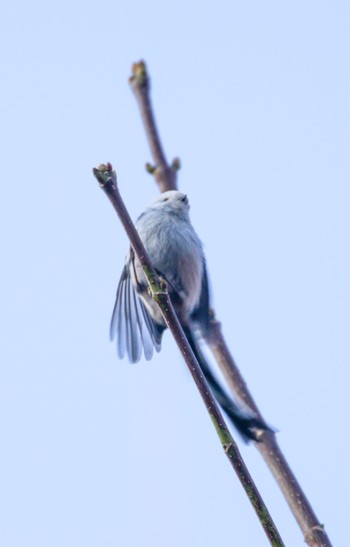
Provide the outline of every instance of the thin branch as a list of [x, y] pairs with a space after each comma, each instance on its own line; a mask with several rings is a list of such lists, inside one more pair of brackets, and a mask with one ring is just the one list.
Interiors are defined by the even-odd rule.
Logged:
[[129, 79], [130, 84], [134, 93], [140, 109], [141, 117], [143, 121], [154, 164], [154, 166], [146, 164], [147, 171], [154, 175], [161, 192], [177, 189], [177, 172], [180, 167], [180, 160], [175, 158], [171, 166], [168, 165], [158, 133], [151, 103], [150, 94], [150, 80], [147, 72], [145, 63], [141, 61], [132, 65], [132, 75]]
[[[312, 547], [332, 547], [322, 524], [318, 520], [306, 496], [297, 481], [279, 447], [274, 434], [267, 431], [262, 433], [261, 442], [254, 443], [262, 455], [280, 487], [293, 514], [303, 533], [306, 543]], [[246, 385], [230, 353], [223, 337], [220, 325], [217, 321], [213, 320], [210, 331], [206, 340], [220, 366], [233, 393], [241, 398], [262, 418], [261, 414]], [[154, 116], [152, 110], [150, 98], [149, 79], [145, 63], [141, 61], [133, 65], [132, 70], [133, 74], [130, 80], [139, 105], [149, 144], [153, 155], [153, 150], [162, 149], [158, 133], [152, 129], [154, 125]], [[162, 178], [160, 183], [156, 172], [154, 173], [161, 192], [165, 190], [174, 188], [172, 168], [162, 164]], [[137, 84], [137, 76], [140, 70], [142, 75], [141, 82]], [[165, 159], [164, 152], [161, 158]]]
[[117, 185], [116, 174], [110, 163], [92, 169], [101, 187], [109, 198], [123, 225], [130, 240], [132, 246], [142, 266], [148, 281], [153, 298], [159, 307], [166, 323], [172, 333], [189, 369], [212, 420], [225, 452], [231, 464], [239, 478], [252, 505], [263, 527], [271, 545], [282, 547], [284, 544], [254, 483], [226, 424], [211, 392], [174, 311], [168, 292], [165, 285], [158, 276], [146, 251], [120, 195]]

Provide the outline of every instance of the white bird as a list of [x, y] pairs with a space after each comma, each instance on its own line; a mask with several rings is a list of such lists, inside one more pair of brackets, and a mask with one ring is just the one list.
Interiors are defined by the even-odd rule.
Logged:
[[[161, 194], [139, 217], [135, 226], [155, 269], [166, 283], [173, 306], [187, 338], [216, 399], [245, 440], [259, 440], [259, 432], [269, 428], [255, 413], [244, 404], [238, 404], [229, 396], [217, 380], [200, 349], [198, 341], [208, 330], [210, 321], [208, 280], [203, 246], [190, 221], [189, 214], [189, 203], [186, 195], [177, 191], [168, 191]], [[127, 354], [132, 363], [139, 361], [143, 349], [146, 360], [152, 359], [153, 348], [160, 352], [162, 335], [166, 327], [161, 311], [149, 293], [147, 280], [140, 263], [130, 246], [118, 288], [110, 328], [110, 339], [117, 338], [118, 357], [122, 358]]]

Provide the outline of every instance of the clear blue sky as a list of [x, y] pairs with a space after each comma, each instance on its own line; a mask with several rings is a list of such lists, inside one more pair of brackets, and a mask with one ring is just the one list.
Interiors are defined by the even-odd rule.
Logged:
[[[92, 176], [91, 168], [102, 161], [111, 161], [118, 171], [121, 191], [134, 218], [157, 193], [153, 180], [143, 169], [150, 156], [137, 108], [127, 82], [132, 62], [145, 58], [152, 76], [152, 96], [168, 159], [179, 155], [183, 163], [178, 184], [192, 202], [192, 221], [205, 244], [215, 308], [238, 364], [267, 420], [278, 428], [280, 444], [332, 541], [340, 546], [348, 543], [349, 467], [347, 420], [349, 415], [350, 309], [350, 167], [349, 48], [350, 6], [347, 1], [243, 2], [69, 1], [11, 1], [0, 7], [2, 197], [1, 201], [2, 273], [0, 400], [0, 544], [6, 547], [205, 547], [236, 544], [244, 547], [268, 544], [237, 479], [226, 460], [201, 401], [170, 336], [165, 336], [163, 351], [150, 362], [131, 366], [117, 360], [114, 346], [108, 342], [108, 325], [128, 242], [111, 207]], [[305, 545], [302, 536], [256, 449], [238, 444], [288, 547]]]

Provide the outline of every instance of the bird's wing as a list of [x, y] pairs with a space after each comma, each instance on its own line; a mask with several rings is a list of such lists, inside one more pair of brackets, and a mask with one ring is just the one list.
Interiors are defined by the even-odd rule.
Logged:
[[132, 364], [138, 362], [141, 357], [143, 348], [146, 360], [150, 360], [153, 354], [153, 348], [159, 351], [161, 347], [161, 339], [163, 328], [159, 328], [150, 315], [135, 289], [129, 274], [129, 266], [125, 265], [117, 288], [116, 299], [110, 326], [110, 337], [112, 341], [116, 337], [117, 345], [117, 350], [119, 358], [123, 358], [126, 352]]

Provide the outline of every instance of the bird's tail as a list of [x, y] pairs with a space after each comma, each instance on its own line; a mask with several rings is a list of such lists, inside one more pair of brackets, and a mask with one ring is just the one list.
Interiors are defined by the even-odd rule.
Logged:
[[245, 406], [237, 404], [226, 392], [215, 376], [204, 356], [194, 335], [190, 329], [185, 328], [184, 331], [191, 347], [195, 355], [203, 373], [216, 400], [243, 438], [244, 442], [249, 442], [250, 440], [259, 441], [261, 432], [265, 430], [271, 430], [269, 426], [258, 417], [256, 413]]

